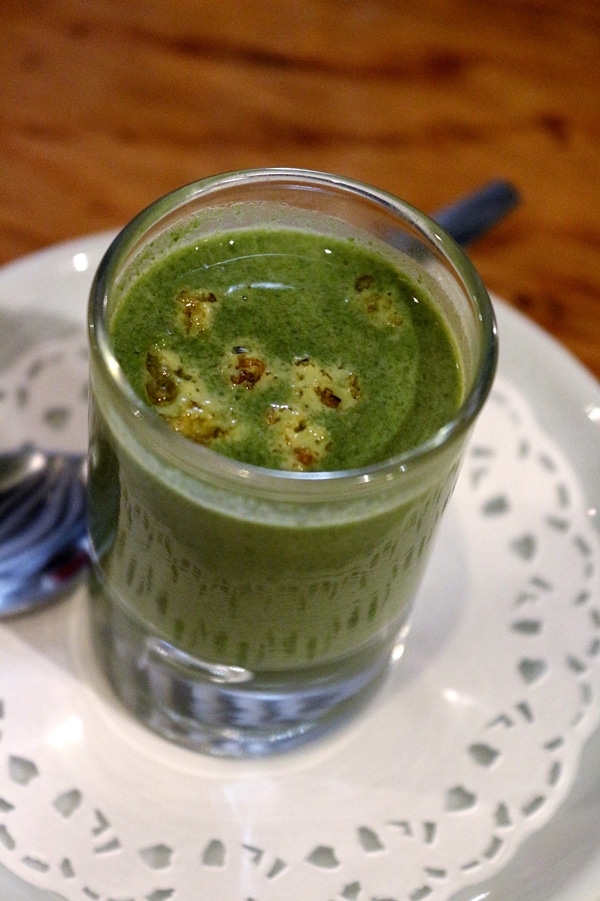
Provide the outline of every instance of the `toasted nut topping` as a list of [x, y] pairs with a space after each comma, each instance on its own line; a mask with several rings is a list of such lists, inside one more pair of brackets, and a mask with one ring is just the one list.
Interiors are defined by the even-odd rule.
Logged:
[[372, 287], [375, 281], [374, 276], [365, 274], [356, 278], [354, 285], [356, 291], [361, 292], [367, 289]]
[[214, 412], [204, 410], [192, 404], [176, 415], [164, 416], [165, 420], [173, 430], [178, 432], [196, 443], [208, 446], [216, 439], [225, 436], [231, 429], [231, 425], [223, 423]]
[[390, 295], [363, 289], [359, 294], [359, 299], [364, 310], [373, 324], [378, 327], [383, 327], [390, 326], [396, 328], [401, 326], [403, 322], [403, 318]]
[[316, 466], [330, 447], [329, 434], [327, 429], [310, 417], [306, 411], [299, 410], [287, 405], [269, 407], [266, 413], [265, 421], [272, 431], [270, 443], [272, 447], [287, 463], [287, 468], [297, 470], [309, 469]]
[[149, 350], [146, 355], [145, 363], [146, 373], [146, 390], [150, 401], [153, 405], [170, 404], [176, 397], [178, 392], [177, 380], [175, 374], [157, 350]]
[[209, 328], [213, 311], [211, 306], [217, 302], [217, 298], [212, 292], [200, 289], [194, 290], [185, 288], [181, 290], [176, 298], [180, 325], [186, 335], [196, 336]]
[[351, 373], [348, 378], [348, 386], [350, 391], [351, 397], [355, 400], [359, 398], [361, 394], [361, 389], [356, 374]]
[[236, 371], [230, 376], [230, 380], [233, 385], [242, 385], [251, 390], [257, 382], [261, 379], [265, 372], [266, 368], [266, 363], [261, 359], [245, 353], [238, 354], [236, 365]]
[[308, 357], [294, 360], [291, 385], [294, 402], [301, 405], [304, 409], [316, 412], [322, 405], [330, 409], [338, 409], [342, 412], [350, 408], [360, 396], [361, 392], [356, 374], [337, 366], [323, 367]]
[[322, 388], [317, 385], [314, 389], [320, 399], [322, 404], [330, 408], [335, 409], [341, 404], [341, 398], [334, 394], [332, 390], [328, 387]]
[[303, 469], [314, 465], [315, 461], [315, 457], [311, 451], [307, 448], [301, 447], [297, 447], [293, 449], [293, 454], [296, 459]]

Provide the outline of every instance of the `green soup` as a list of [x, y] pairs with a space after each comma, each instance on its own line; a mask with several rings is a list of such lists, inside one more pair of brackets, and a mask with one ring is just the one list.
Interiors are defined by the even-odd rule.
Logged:
[[[434, 301], [418, 278], [408, 275], [373, 248], [354, 241], [286, 228], [241, 230], [210, 236], [182, 247], [174, 237], [171, 249], [131, 278], [110, 319], [113, 350], [134, 391], [165, 423], [188, 439], [247, 465], [303, 472], [349, 470], [389, 458], [426, 440], [457, 413], [464, 387], [456, 349]], [[451, 492], [458, 463], [447, 463], [404, 503], [349, 507], [340, 515], [329, 516], [327, 505], [265, 508], [248, 502], [220, 504], [209, 491], [190, 492], [176, 474], [158, 475], [111, 426], [110, 404], [98, 383], [94, 391], [91, 444], [92, 537], [98, 553], [98, 574], [103, 587], [132, 620], [196, 658], [265, 671], [283, 670], [327, 662], [367, 647], [376, 637], [401, 625], [421, 574], [431, 534]]]
[[293, 230], [240, 231], [209, 238], [173, 252], [138, 278], [122, 300], [110, 327], [115, 354], [132, 386], [177, 432], [238, 460], [269, 468], [299, 470], [344, 470], [377, 462], [421, 443], [455, 415], [461, 396], [461, 378], [455, 351], [445, 325], [423, 289], [380, 256], [356, 243]]

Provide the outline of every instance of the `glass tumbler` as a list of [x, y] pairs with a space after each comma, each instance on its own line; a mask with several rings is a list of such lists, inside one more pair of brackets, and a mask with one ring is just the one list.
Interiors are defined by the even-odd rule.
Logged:
[[[369, 702], [405, 639], [412, 607], [439, 520], [451, 495], [469, 434], [491, 386], [497, 357], [494, 316], [486, 290], [465, 253], [433, 221], [403, 201], [380, 190], [333, 174], [291, 169], [239, 171], [201, 180], [161, 198], [133, 219], [116, 238], [101, 261], [92, 289], [89, 308], [90, 376], [89, 502], [92, 551], [90, 618], [97, 659], [114, 692], [134, 716], [165, 738], [195, 750], [231, 757], [261, 755], [288, 748], [339, 724]], [[237, 461], [177, 434], [134, 392], [117, 361], [111, 341], [111, 322], [123, 296], [146, 269], [178, 247], [230, 230], [274, 227], [316, 232], [346, 241], [368, 243], [426, 288], [453, 338], [464, 387], [457, 414], [423, 443], [390, 458], [354, 470], [306, 472], [269, 469]]]

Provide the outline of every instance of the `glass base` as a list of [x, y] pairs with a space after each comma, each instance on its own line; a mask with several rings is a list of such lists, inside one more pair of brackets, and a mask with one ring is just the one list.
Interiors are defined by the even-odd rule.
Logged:
[[91, 623], [93, 643], [99, 663], [115, 694], [140, 722], [165, 738], [189, 749], [222, 757], [256, 757], [291, 749], [340, 725], [361, 709], [376, 691], [387, 673], [392, 654], [398, 643], [398, 627], [355, 653], [332, 663], [291, 671], [254, 673], [241, 668], [206, 663], [184, 653], [152, 634], [107, 597], [96, 580], [92, 578]]

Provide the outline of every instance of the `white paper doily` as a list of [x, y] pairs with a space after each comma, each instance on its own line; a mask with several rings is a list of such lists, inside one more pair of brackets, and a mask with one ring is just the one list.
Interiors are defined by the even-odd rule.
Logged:
[[[340, 732], [299, 752], [257, 762], [216, 761], [173, 747], [136, 724], [116, 704], [96, 671], [87, 641], [85, 589], [64, 603], [0, 627], [0, 862], [26, 880], [72, 901], [192, 901], [197, 899], [343, 901], [438, 901], [502, 868], [526, 837], [550, 818], [571, 788], [583, 743], [598, 723], [600, 680], [600, 598], [598, 538], [589, 525], [580, 488], [561, 452], [544, 436], [518, 390], [499, 380], [476, 431], [420, 597], [406, 653], [371, 707]], [[11, 424], [2, 442], [34, 437], [39, 443], [85, 446], [85, 356], [82, 336], [76, 335], [35, 345], [0, 375], [0, 419]]]
[[[600, 683], [600, 600], [597, 538], [588, 525], [578, 486], [560, 452], [542, 435], [517, 391], [499, 382], [478, 425], [418, 606], [409, 648], [372, 707], [336, 736], [293, 754], [259, 762], [216, 762], [170, 746], [135, 724], [116, 706], [95, 670], [85, 631], [85, 590], [65, 603], [28, 618], [3, 624], [0, 630], [0, 859], [14, 872], [69, 899], [195, 901], [199, 896], [258, 901], [280, 898], [341, 899], [440, 899], [502, 865], [528, 834], [549, 818], [572, 784], [582, 743], [597, 724]], [[81, 426], [85, 378], [81, 336], [37, 347], [1, 377], [0, 392], [15, 437], [24, 437], [34, 412], [40, 433]], [[57, 383], [62, 387], [60, 416], [52, 404]]]

